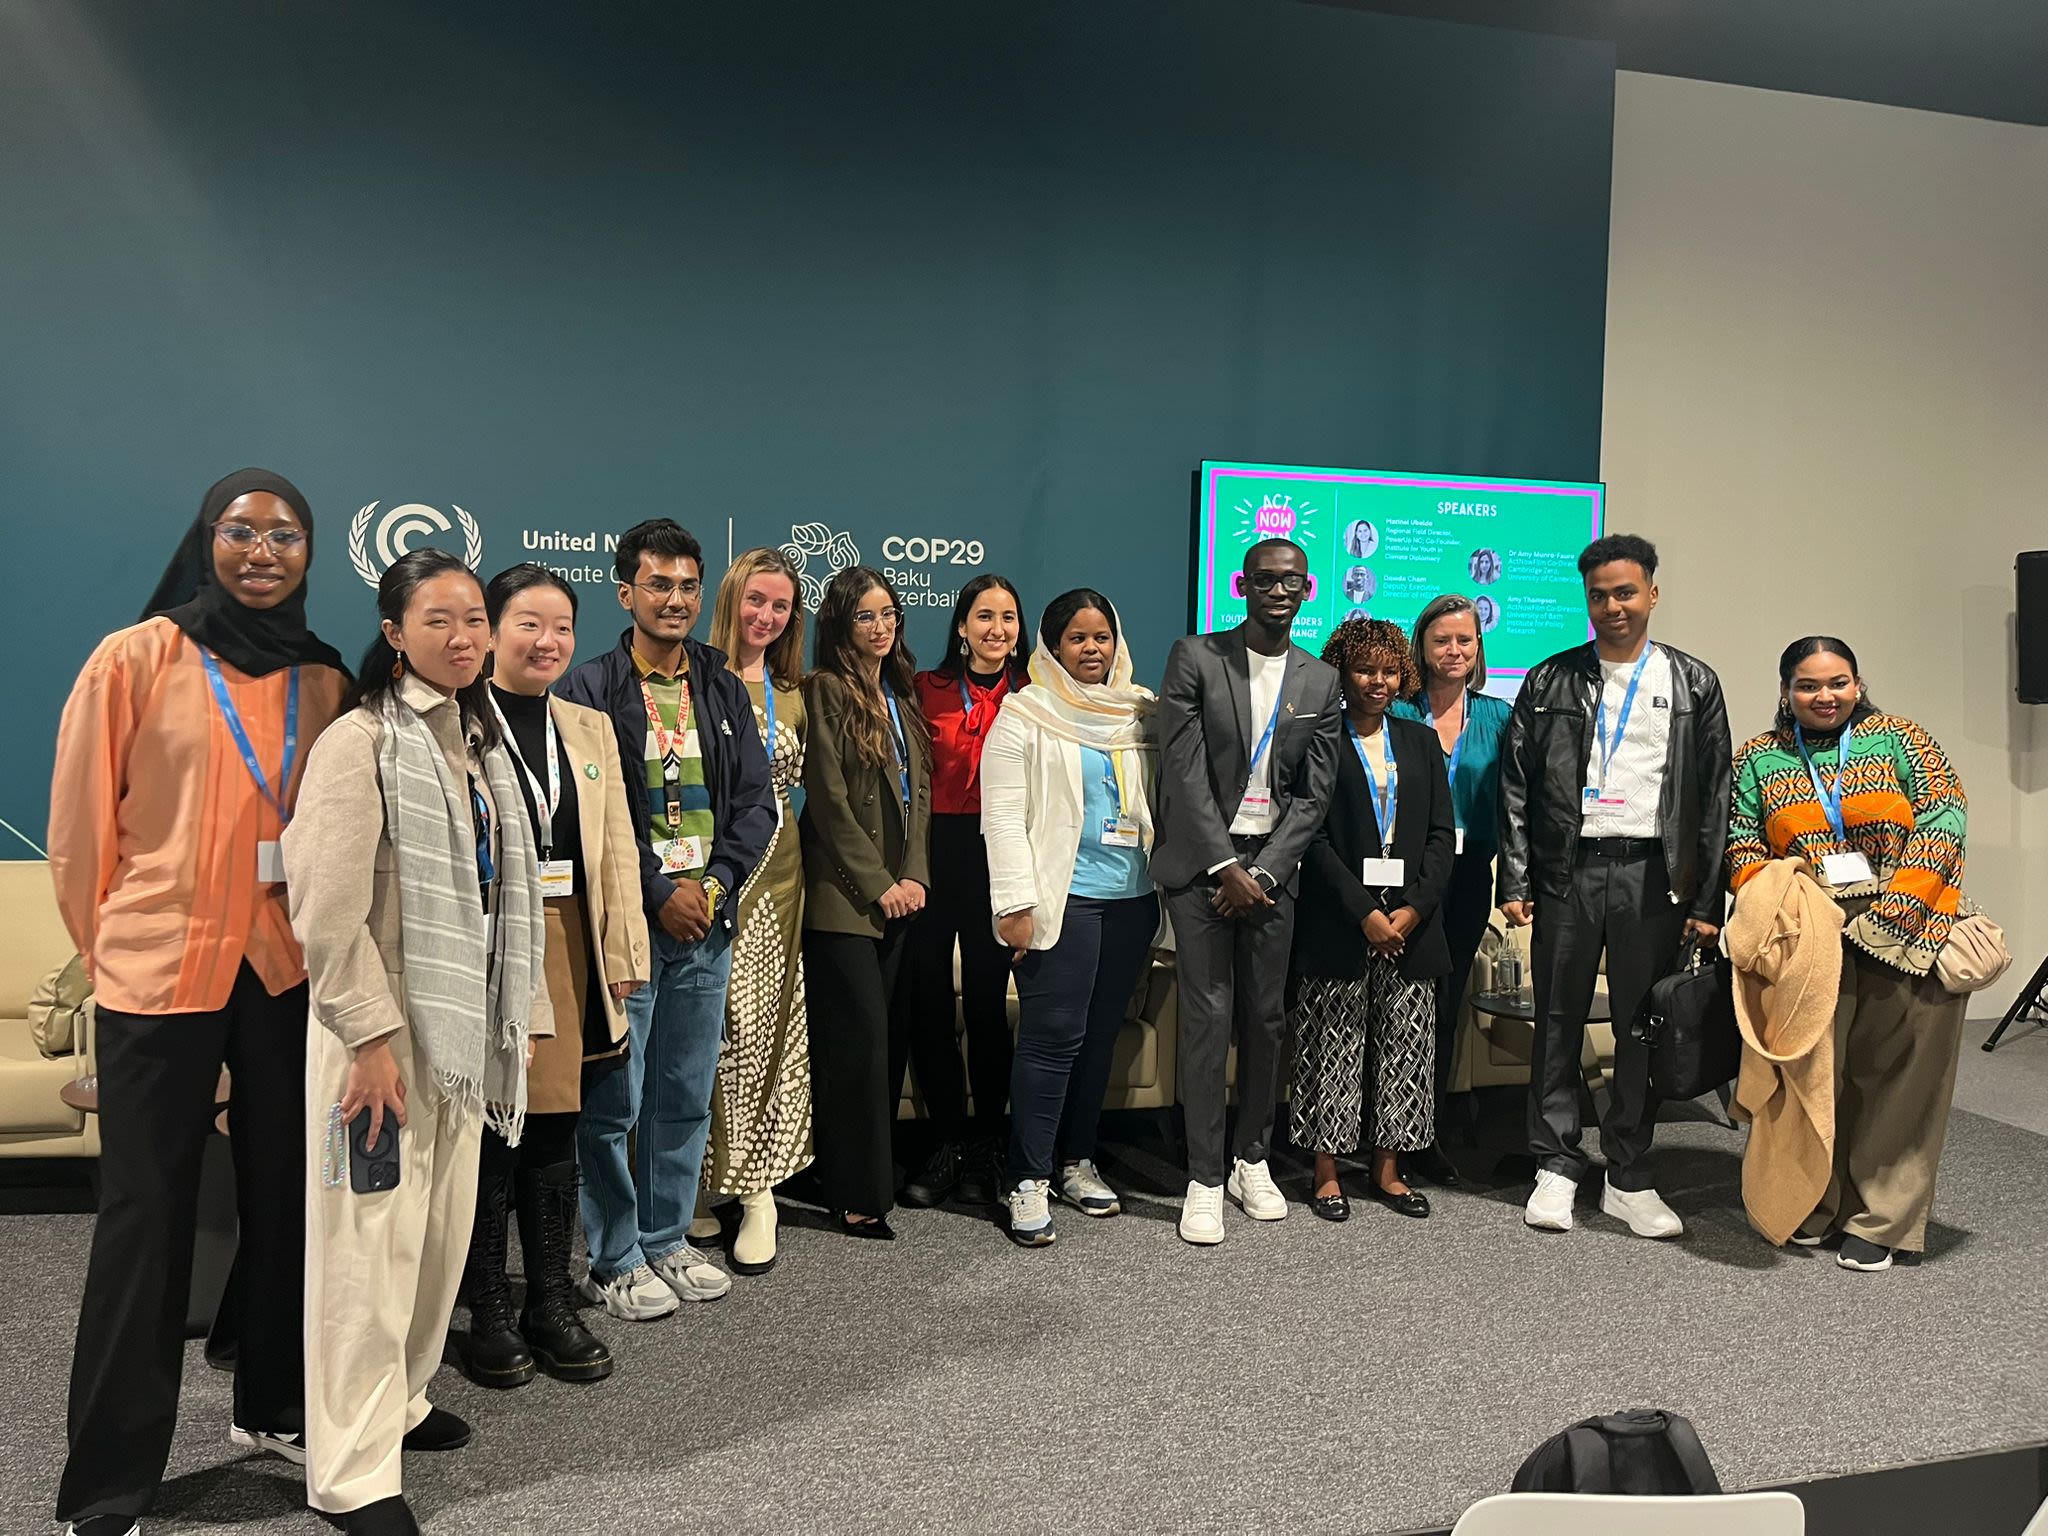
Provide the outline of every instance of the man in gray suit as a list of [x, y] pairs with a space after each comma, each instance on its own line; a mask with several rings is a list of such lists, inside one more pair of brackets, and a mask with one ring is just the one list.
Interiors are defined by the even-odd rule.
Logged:
[[[1300, 858], [1323, 819], [1333, 787], [1342, 740], [1337, 672], [1290, 642], [1291, 627], [1308, 587], [1306, 555], [1291, 541], [1269, 538], [1248, 549], [1242, 569], [1248, 619], [1234, 630], [1175, 641], [1166, 664], [1158, 714], [1161, 754], [1158, 824], [1151, 870], [1166, 896], [1176, 943], [1179, 1003], [1178, 1094], [1183, 1107], [1190, 1176], [1178, 1231], [1188, 1243], [1221, 1242], [1225, 1191], [1255, 1220], [1281, 1220], [1287, 1208], [1266, 1166], [1279, 1084], [1286, 982]], [[1225, 1071], [1235, 1027], [1239, 1122], [1227, 1180], [1225, 1165]]]

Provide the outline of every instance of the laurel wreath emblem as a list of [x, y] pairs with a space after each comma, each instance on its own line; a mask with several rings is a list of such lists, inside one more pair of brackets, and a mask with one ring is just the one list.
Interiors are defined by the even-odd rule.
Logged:
[[[384, 570], [407, 550], [402, 543], [394, 552], [391, 542], [391, 521], [398, 513], [413, 510], [417, 507], [394, 507], [377, 526], [374, 555], [371, 547], [370, 528], [379, 503], [374, 501], [359, 510], [350, 523], [348, 542], [349, 559], [357, 574], [370, 586], [377, 587]], [[463, 561], [473, 570], [480, 570], [483, 548], [481, 529], [476, 519], [459, 505], [451, 505], [464, 536]], [[418, 508], [414, 517], [418, 523], [435, 522], [445, 531], [449, 526], [447, 520], [433, 508]], [[401, 532], [410, 530], [413, 520], [400, 524]], [[419, 510], [431, 514], [431, 519], [418, 516]]]

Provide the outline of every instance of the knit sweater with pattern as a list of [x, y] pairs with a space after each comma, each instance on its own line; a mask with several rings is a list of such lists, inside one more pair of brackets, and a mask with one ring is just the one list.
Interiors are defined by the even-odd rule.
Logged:
[[[1768, 732], [1741, 745], [1733, 760], [1733, 802], [1726, 856], [1730, 890], [1737, 890], [1771, 858], [1806, 857], [1817, 869], [1826, 854], [1860, 852], [1867, 858], [1876, 878], [1833, 891], [1839, 901], [1875, 898], [1846, 925], [1845, 938], [1869, 954], [1911, 975], [1927, 974], [1961, 908], [1967, 805], [1961, 781], [1937, 742], [1923, 728], [1901, 717], [1877, 713], [1853, 724], [1850, 758], [1840, 787], [1845, 836], [1838, 841], [1796, 744]], [[1806, 738], [1814, 769], [1831, 788], [1841, 770], [1838, 734]]]

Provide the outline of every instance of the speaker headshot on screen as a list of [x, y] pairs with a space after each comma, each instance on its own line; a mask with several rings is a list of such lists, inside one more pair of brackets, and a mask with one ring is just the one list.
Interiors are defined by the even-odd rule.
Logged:
[[1489, 548], [1481, 548], [1472, 552], [1468, 564], [1470, 577], [1475, 584], [1483, 586], [1490, 585], [1498, 580], [1502, 572], [1502, 562], [1497, 552]]
[[1376, 579], [1370, 569], [1362, 565], [1355, 565], [1346, 573], [1343, 589], [1347, 601], [1355, 605], [1369, 601], [1376, 593]]
[[1369, 520], [1359, 519], [1353, 521], [1347, 528], [1345, 536], [1345, 550], [1352, 559], [1367, 559], [1377, 551], [1379, 536], [1375, 527]]
[[1364, 607], [1360, 606], [1351, 608], [1345, 615], [1346, 620], [1359, 619], [1367, 619], [1371, 617], [1370, 612]]
[[1489, 596], [1482, 595], [1474, 599], [1474, 607], [1482, 633], [1489, 632], [1499, 624], [1501, 616], [1500, 605]]

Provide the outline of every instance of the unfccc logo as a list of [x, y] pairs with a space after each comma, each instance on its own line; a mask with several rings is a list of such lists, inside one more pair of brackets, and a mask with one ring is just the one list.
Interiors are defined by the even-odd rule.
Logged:
[[[378, 504], [374, 501], [361, 509], [351, 521], [348, 543], [349, 556], [354, 569], [367, 584], [376, 588], [383, 572], [410, 551], [415, 538], [453, 531], [449, 518], [434, 507], [413, 503], [395, 506], [376, 519], [373, 538], [369, 529]], [[452, 506], [464, 538], [463, 560], [474, 570], [480, 567], [483, 550], [481, 532], [475, 518], [459, 506]]]
[[847, 533], [833, 530], [823, 523], [811, 522], [792, 526], [790, 541], [781, 548], [798, 572], [804, 607], [814, 612], [821, 602], [827, 582], [835, 575], [860, 563], [860, 553]]

